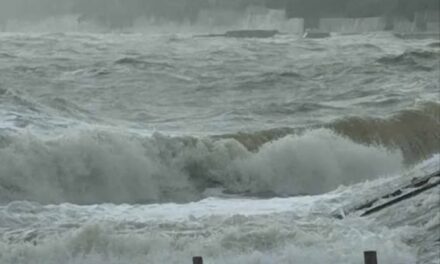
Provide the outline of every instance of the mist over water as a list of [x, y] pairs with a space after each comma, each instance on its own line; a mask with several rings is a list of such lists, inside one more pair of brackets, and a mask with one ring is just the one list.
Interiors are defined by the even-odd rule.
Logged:
[[[204, 256], [207, 263], [326, 263], [361, 263], [363, 250], [377, 249], [382, 263], [395, 264], [437, 263], [439, 215], [438, 186], [369, 218], [351, 210], [411, 183], [414, 179], [438, 171], [440, 164], [440, 109], [439, 92], [440, 52], [438, 39], [405, 40], [396, 38], [389, 32], [377, 32], [386, 26], [384, 10], [400, 19], [406, 11], [416, 9], [420, 3], [395, 9], [393, 5], [406, 1], [386, 1], [380, 8], [366, 1], [330, 1], [322, 4], [320, 12], [332, 15], [323, 20], [324, 30], [341, 30], [327, 39], [306, 39], [301, 37], [305, 24], [304, 15], [310, 15], [318, 3], [311, 1], [292, 9], [282, 1], [248, 1], [64, 0], [0, 0], [0, 45], [0, 264], [111, 263], [183, 263], [198, 255]], [[283, 33], [268, 39], [208, 37], [201, 35], [237, 29], [275, 29]], [[349, 19], [336, 17], [351, 14]], [[336, 220], [335, 213], [344, 217]]]
[[[234, 140], [223, 140], [217, 141], [186, 138], [171, 138], [159, 135], [144, 139], [102, 132], [86, 131], [46, 142], [28, 135], [10, 138], [11, 143], [1, 150], [0, 188], [2, 201], [12, 201], [18, 199], [32, 200], [44, 203], [57, 203], [68, 202], [86, 204], [109, 202], [117, 203], [162, 202], [166, 201], [185, 202], [203, 198], [203, 191], [207, 188], [221, 187], [231, 193], [245, 193], [252, 195], [285, 196], [303, 194], [317, 194], [329, 191], [343, 184], [349, 184], [399, 172], [403, 165], [402, 158], [399, 152], [389, 152], [385, 148], [363, 146], [341, 137], [328, 130], [317, 130], [298, 136], [290, 136], [265, 145], [256, 153], [249, 152], [239, 143]], [[376, 164], [372, 169], [370, 163]]]

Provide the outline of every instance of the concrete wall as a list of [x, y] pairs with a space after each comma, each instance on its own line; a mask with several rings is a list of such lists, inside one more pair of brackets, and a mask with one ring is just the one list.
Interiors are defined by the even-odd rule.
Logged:
[[[322, 18], [319, 22], [319, 29], [325, 31], [331, 32], [352, 33], [372, 32], [385, 30], [386, 24], [386, 19], [379, 17], [373, 17], [369, 18]], [[425, 11], [416, 13], [414, 17], [414, 21], [411, 21], [405, 18], [394, 18], [393, 23], [394, 27], [393, 30], [397, 32], [419, 32], [423, 31], [430, 32], [440, 32], [440, 12], [436, 9], [431, 11]]]
[[440, 11], [438, 10], [432, 10], [430, 11], [420, 12], [416, 14], [416, 17], [420, 17], [420, 19], [421, 21], [426, 23], [426, 31], [430, 32], [434, 31], [435, 32], [439, 32], [440, 30]]
[[440, 32], [440, 12], [437, 10], [433, 10], [429, 11], [425, 11], [416, 13], [414, 21], [410, 21], [405, 19], [396, 19], [394, 22], [394, 30], [398, 32], [417, 32], [421, 31], [432, 32]]
[[227, 9], [205, 9], [200, 12], [197, 24], [215, 29], [216, 28], [226, 30], [254, 29], [273, 30], [277, 30], [284, 33], [295, 34], [301, 34], [303, 26], [303, 19], [296, 18], [294, 19], [287, 19], [286, 17], [285, 10], [275, 10], [262, 7], [252, 6], [243, 11]]
[[246, 11], [244, 16], [242, 20], [242, 29], [258, 29], [273, 30], [277, 30], [281, 32], [293, 34], [301, 34], [303, 26], [303, 19], [287, 19], [285, 10], [276, 10], [258, 7], [249, 7]]
[[358, 33], [367, 32], [380, 31], [384, 30], [385, 26], [385, 20], [379, 17], [373, 17], [371, 18], [324, 18], [320, 19], [319, 25], [319, 29], [325, 31], [331, 32], [350, 33]]

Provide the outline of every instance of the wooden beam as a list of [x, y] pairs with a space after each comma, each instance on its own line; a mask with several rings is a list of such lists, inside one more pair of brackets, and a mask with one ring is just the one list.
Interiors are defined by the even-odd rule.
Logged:
[[365, 264], [378, 264], [377, 259], [377, 252], [375, 251], [368, 251], [364, 252], [364, 258]]
[[439, 185], [440, 185], [440, 180], [439, 180], [435, 182], [419, 188], [411, 192], [405, 194], [389, 201], [380, 205], [374, 207], [364, 212], [361, 216], [366, 216], [379, 211], [390, 206], [402, 201], [418, 195]]
[[[413, 178], [410, 183], [400, 186], [398, 189], [394, 189], [394, 191], [382, 196], [365, 202], [359, 205], [355, 206], [351, 208], [345, 208], [342, 213], [338, 212], [334, 212], [332, 215], [336, 218], [341, 219], [347, 215], [357, 211], [365, 210], [365, 212], [360, 216], [364, 216], [373, 213], [403, 200], [410, 198], [419, 194], [434, 187], [440, 183], [434, 183], [434, 186], [428, 185], [432, 178], [440, 177], [440, 170], [422, 177]], [[373, 206], [382, 199], [392, 199], [392, 200], [384, 204]], [[411, 188], [418, 188], [415, 190], [410, 192], [403, 195], [404, 191]]]
[[203, 264], [203, 258], [199, 256], [195, 256], [197, 257], [193, 257], [193, 264]]

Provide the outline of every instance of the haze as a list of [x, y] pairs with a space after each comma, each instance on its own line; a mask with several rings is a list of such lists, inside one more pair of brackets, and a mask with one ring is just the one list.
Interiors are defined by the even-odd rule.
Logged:
[[297, 17], [302, 18], [333, 17], [367, 17], [382, 16], [403, 17], [413, 21], [415, 12], [426, 10], [438, 9], [438, 1], [434, 0], [350, 0], [208, 0], [124, 0], [0, 0], [0, 23], [4, 28], [8, 21], [35, 21], [50, 17], [68, 15], [76, 15], [79, 22], [87, 20], [96, 22], [105, 26], [115, 28], [131, 27], [135, 20], [141, 17], [158, 21], [167, 21], [195, 23], [203, 10], [232, 10], [239, 13], [250, 7], [262, 7], [273, 9], [284, 10], [287, 18]]

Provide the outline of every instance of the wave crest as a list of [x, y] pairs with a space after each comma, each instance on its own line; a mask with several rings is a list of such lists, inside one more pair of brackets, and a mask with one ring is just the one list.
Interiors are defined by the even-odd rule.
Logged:
[[365, 118], [353, 117], [340, 120], [328, 125], [328, 127], [340, 134], [348, 137], [357, 142], [364, 144], [378, 144], [393, 148], [400, 149], [405, 158], [406, 163], [414, 163], [428, 158], [434, 154], [440, 152], [440, 104], [435, 102], [426, 102], [411, 109], [403, 110], [388, 118]]
[[420, 70], [429, 71], [434, 70], [438, 68], [438, 61], [440, 57], [440, 53], [438, 51], [416, 50], [406, 51], [404, 53], [397, 55], [389, 55], [378, 59], [377, 62], [385, 65], [394, 66], [407, 66], [412, 68], [416, 70]]
[[55, 203], [70, 202], [83, 204], [109, 202], [116, 203], [142, 203], [171, 201], [178, 202], [185, 202], [202, 198], [205, 190], [212, 187], [222, 187], [226, 192], [281, 196], [322, 193], [331, 190], [342, 184], [349, 184], [381, 175], [398, 172], [402, 165], [402, 158], [399, 152], [391, 152], [382, 147], [368, 146], [357, 144], [326, 129], [318, 129], [298, 135], [291, 135], [263, 145], [257, 152], [251, 152], [235, 140], [229, 139], [196, 138], [188, 137], [174, 138], [157, 134], [151, 137], [144, 138], [97, 131], [86, 131], [54, 140], [44, 140], [28, 135], [18, 135], [4, 138], [0, 153], [0, 197], [1, 201], [22, 200], [32, 200], [44, 203]]

